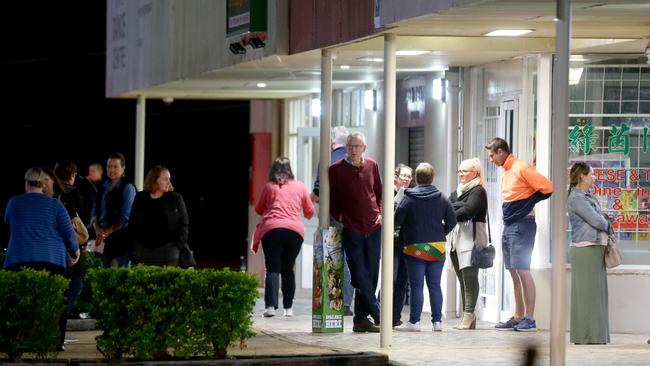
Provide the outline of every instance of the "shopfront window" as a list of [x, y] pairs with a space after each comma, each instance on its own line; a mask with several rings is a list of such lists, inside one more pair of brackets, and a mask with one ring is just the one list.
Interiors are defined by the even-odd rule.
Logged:
[[650, 68], [645, 65], [610, 64], [584, 66], [580, 80], [571, 85], [570, 101], [571, 111], [568, 134], [569, 156], [569, 166], [576, 161], [585, 161], [593, 167], [596, 179], [593, 193], [598, 199], [603, 210], [615, 217], [614, 227], [625, 255], [623, 264], [634, 265], [650, 265]]

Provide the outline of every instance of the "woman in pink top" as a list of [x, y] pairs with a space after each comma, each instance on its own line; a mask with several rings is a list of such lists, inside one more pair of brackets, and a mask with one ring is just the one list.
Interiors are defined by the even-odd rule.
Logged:
[[282, 276], [283, 307], [285, 316], [293, 316], [292, 305], [295, 292], [295, 278], [293, 269], [297, 256], [300, 251], [304, 235], [304, 227], [301, 217], [301, 210], [306, 218], [310, 219], [315, 211], [314, 206], [310, 198], [306, 187], [302, 182], [295, 180], [291, 168], [289, 159], [285, 157], [278, 157], [272, 164], [269, 175], [269, 179], [264, 188], [255, 209], [258, 214], [262, 216], [262, 220], [257, 226], [254, 236], [252, 250], [256, 254], [261, 240], [265, 258], [266, 275], [265, 280], [265, 317], [273, 317], [278, 306], [279, 274]]

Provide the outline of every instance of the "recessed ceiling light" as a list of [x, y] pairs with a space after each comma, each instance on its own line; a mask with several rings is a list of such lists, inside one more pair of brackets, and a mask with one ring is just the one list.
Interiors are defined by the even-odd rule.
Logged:
[[429, 53], [429, 51], [419, 50], [398, 50], [400, 51], [396, 51], [396, 55], [399, 56], [416, 56], [424, 54]]
[[259, 88], [263, 88], [267, 87], [267, 84], [262, 82], [258, 83], [257, 82], [257, 87]]
[[351, 68], [350, 67], [349, 65], [348, 65], [340, 65], [340, 69], [346, 70]]
[[357, 59], [361, 61], [371, 62], [375, 62], [379, 63], [383, 62], [383, 58], [367, 57], [364, 57]]
[[492, 31], [488, 33], [484, 34], [484, 36], [510, 36], [510, 37], [523, 35], [531, 32], [534, 30], [528, 29], [500, 29], [498, 30]]

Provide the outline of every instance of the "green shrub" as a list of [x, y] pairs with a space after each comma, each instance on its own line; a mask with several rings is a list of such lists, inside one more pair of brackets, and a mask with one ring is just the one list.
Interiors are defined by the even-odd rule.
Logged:
[[98, 323], [98, 327], [105, 332], [96, 338], [98, 347], [108, 359], [120, 359], [124, 357], [146, 360], [173, 357], [211, 356], [225, 358], [227, 347], [236, 340], [242, 341], [253, 336], [251, 315], [257, 295], [257, 279], [250, 274], [225, 270], [185, 270], [177, 268], [137, 266], [132, 269], [101, 269], [91, 271], [89, 277], [93, 287], [91, 311]]
[[4, 261], [6, 256], [6, 252], [2, 249], [0, 249], [0, 269], [4, 268]]
[[2, 312], [0, 319], [0, 352], [4, 352], [12, 359], [19, 358], [23, 352], [33, 352], [39, 357], [44, 357], [49, 354], [58, 352], [60, 337], [58, 326], [59, 319], [65, 309], [64, 298], [64, 292], [68, 286], [68, 280], [60, 276], [51, 276], [47, 272], [27, 269], [18, 272], [0, 271], [0, 308]]
[[[82, 251], [81, 253], [81, 257], [82, 264], [84, 268], [84, 275], [82, 292], [77, 300], [76, 309], [81, 313], [90, 313], [91, 305], [90, 306], [91, 301], [92, 285], [91, 281], [88, 278], [89, 274], [92, 269], [98, 269], [102, 267], [101, 259], [92, 252]], [[89, 315], [92, 317], [92, 314]]]

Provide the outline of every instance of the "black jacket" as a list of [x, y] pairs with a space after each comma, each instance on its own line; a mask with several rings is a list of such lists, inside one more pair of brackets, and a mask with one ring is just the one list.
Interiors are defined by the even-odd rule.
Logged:
[[[164, 194], [161, 198], [163, 205], [163, 211], [168, 225], [162, 229], [167, 242], [172, 242], [174, 246], [180, 249], [186, 245], [188, 241], [189, 227], [189, 220], [186, 207], [183, 199], [181, 195], [175, 192], [169, 192]], [[144, 218], [145, 211], [144, 209], [150, 199], [149, 192], [142, 191], [137, 193], [133, 204], [128, 227], [129, 228], [130, 236], [137, 245], [141, 238], [146, 237], [149, 233], [146, 232], [142, 225]]]
[[483, 186], [479, 185], [465, 192], [459, 197], [457, 197], [457, 191], [452, 192], [449, 198], [452, 204], [458, 222], [462, 222], [470, 220], [474, 222], [486, 222], [486, 215], [488, 207], [487, 204], [487, 194]]

